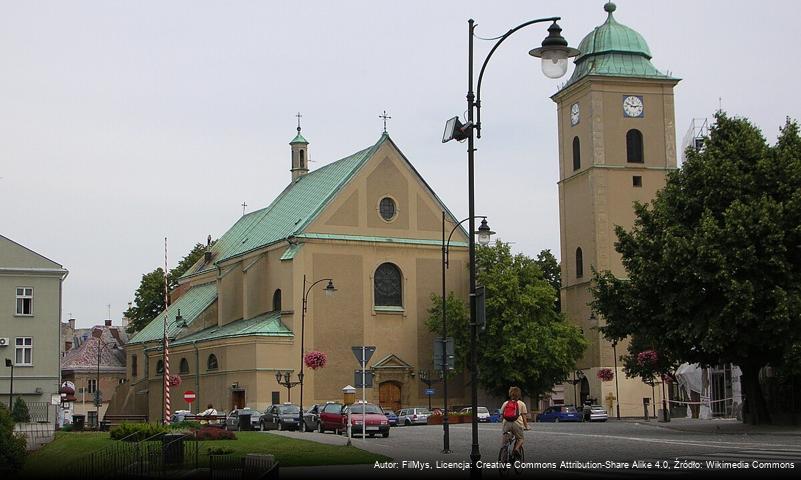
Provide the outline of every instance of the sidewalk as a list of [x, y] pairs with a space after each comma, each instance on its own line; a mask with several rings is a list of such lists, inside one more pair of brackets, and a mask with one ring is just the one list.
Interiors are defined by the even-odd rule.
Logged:
[[[634, 424], [690, 433], [734, 435], [778, 435], [801, 436], [801, 426], [785, 425], [756, 425], [744, 424], [736, 419], [723, 418], [705, 419], [681, 418], [671, 418], [670, 422], [665, 423], [653, 418], [649, 421], [639, 418], [625, 418], [618, 421]], [[618, 422], [616, 419], [610, 418], [609, 422]]]

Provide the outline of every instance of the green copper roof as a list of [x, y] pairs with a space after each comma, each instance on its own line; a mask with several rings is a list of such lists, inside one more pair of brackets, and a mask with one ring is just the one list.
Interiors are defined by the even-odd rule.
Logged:
[[[430, 245], [441, 246], [443, 241], [432, 239], [418, 239], [394, 237], [363, 236], [359, 235], [325, 234], [327, 233], [302, 233], [295, 236], [298, 238], [328, 240], [335, 240], [380, 243], [410, 244], [415, 245]], [[468, 242], [452, 241], [448, 244], [452, 247], [456, 246], [460, 247], [464, 247], [468, 246]]]
[[657, 78], [670, 79], [673, 78], [660, 72], [651, 63], [651, 52], [644, 38], [636, 31], [617, 22], [613, 15], [616, 8], [615, 3], [609, 2], [603, 7], [608, 14], [607, 21], [597, 27], [582, 40], [578, 48], [581, 53], [575, 60], [575, 69], [566, 86], [571, 84], [589, 75]]
[[209, 341], [218, 339], [245, 336], [265, 336], [292, 337], [293, 333], [280, 321], [280, 312], [268, 312], [247, 320], [238, 320], [221, 327], [216, 326], [208, 328], [177, 340], [171, 343], [172, 346], [178, 346], [195, 342]]
[[299, 130], [298, 133], [294, 139], [290, 142], [290, 145], [295, 144], [301, 143], [303, 144], [307, 144], [309, 143], [301, 134]]
[[[178, 310], [188, 326], [217, 298], [217, 290], [215, 282], [205, 284], [193, 287], [185, 293], [166, 309], [168, 338], [174, 338], [182, 329], [176, 321]], [[164, 320], [165, 312], [162, 312], [143, 329], [130, 339], [129, 344], [142, 343], [153, 341], [159, 341], [163, 338], [164, 330]]]
[[288, 247], [284, 252], [280, 258], [281, 261], [285, 261], [294, 259], [295, 255], [300, 249], [302, 245], [298, 244], [293, 244]]

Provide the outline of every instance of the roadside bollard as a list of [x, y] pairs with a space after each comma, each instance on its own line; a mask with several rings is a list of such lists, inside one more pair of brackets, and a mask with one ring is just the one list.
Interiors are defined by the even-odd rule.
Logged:
[[650, 419], [648, 409], [650, 402], [650, 398], [646, 397], [643, 397], [644, 418], [645, 421], [650, 421]]

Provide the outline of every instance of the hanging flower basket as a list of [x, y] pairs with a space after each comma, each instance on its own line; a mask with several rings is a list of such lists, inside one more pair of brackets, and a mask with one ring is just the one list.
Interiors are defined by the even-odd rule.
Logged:
[[304, 358], [304, 362], [306, 366], [314, 370], [325, 367], [327, 363], [327, 353], [317, 351], [313, 351], [306, 354]]
[[182, 381], [180, 376], [178, 375], [172, 375], [169, 377], [168, 384], [171, 386], [176, 387], [180, 385]]
[[638, 365], [643, 366], [650, 365], [654, 365], [657, 363], [658, 357], [657, 353], [653, 350], [646, 350], [637, 354], [637, 358], [636, 360]]
[[601, 368], [597, 373], [597, 377], [602, 381], [609, 381], [613, 380], [614, 376], [614, 372], [609, 368]]

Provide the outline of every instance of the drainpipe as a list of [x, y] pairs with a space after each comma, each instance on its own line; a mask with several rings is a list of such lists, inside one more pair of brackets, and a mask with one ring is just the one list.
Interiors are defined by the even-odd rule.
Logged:
[[193, 341], [192, 344], [195, 350], [196, 356], [196, 385], [195, 389], [196, 393], [195, 404], [195, 414], [199, 413], [200, 398], [200, 394], [199, 381], [200, 380], [199, 373], [200, 369], [199, 356], [199, 351], [195, 341]]
[[[147, 390], [147, 412], [149, 418], [150, 398], [150, 390], [149, 367], [149, 361], [147, 351], [147, 347], [144, 342], [142, 351], [144, 359], [144, 375], [145, 387]], [[136, 392], [134, 392], [134, 398], [136, 398]]]

